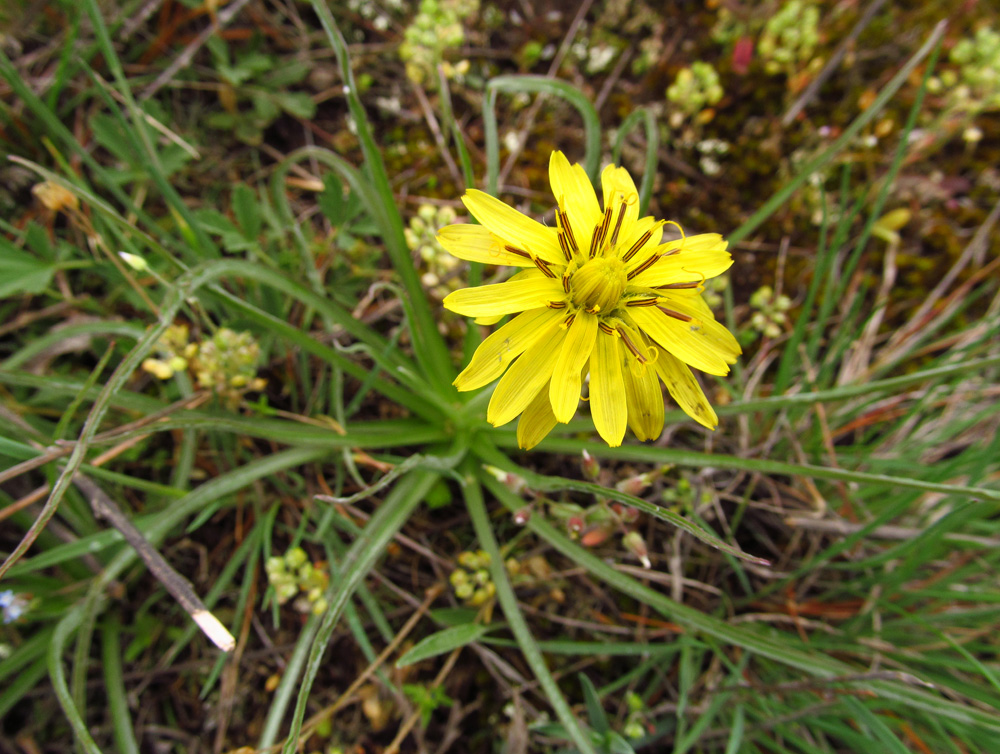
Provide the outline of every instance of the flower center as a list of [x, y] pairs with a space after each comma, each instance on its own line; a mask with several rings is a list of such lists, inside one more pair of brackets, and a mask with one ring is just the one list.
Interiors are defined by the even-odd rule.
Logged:
[[572, 275], [570, 281], [570, 295], [574, 304], [592, 312], [608, 312], [618, 304], [627, 284], [626, 272], [624, 263], [616, 257], [600, 257], [584, 262]]

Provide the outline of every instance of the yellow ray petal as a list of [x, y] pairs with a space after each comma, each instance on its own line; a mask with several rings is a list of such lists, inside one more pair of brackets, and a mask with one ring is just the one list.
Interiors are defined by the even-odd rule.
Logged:
[[728, 346], [724, 347], [720, 340], [722, 330], [731, 339], [727, 330], [713, 320], [697, 319], [687, 322], [671, 317], [653, 306], [630, 308], [629, 313], [640, 329], [661, 347], [686, 363], [710, 374], [723, 375], [728, 374], [729, 366], [736, 358]]
[[641, 364], [624, 349], [620, 349], [622, 358], [622, 374], [625, 390], [629, 426], [640, 441], [654, 440], [661, 434], [664, 421], [664, 411], [663, 398], [655, 370], [651, 364]]
[[670, 240], [661, 244], [660, 252], [671, 251], [676, 249], [683, 253], [719, 251], [727, 251], [728, 244], [719, 233], [705, 233], [692, 235]]
[[462, 315], [474, 317], [495, 316], [519, 312], [544, 306], [550, 301], [565, 299], [565, 293], [559, 280], [542, 277], [507, 281], [502, 283], [454, 291], [444, 298], [443, 305], [448, 309]]
[[670, 303], [664, 303], [664, 306], [671, 308], [672, 304], [676, 310], [680, 302], [684, 302], [679, 305], [687, 305], [694, 315], [703, 319], [716, 320], [715, 313], [709, 308], [700, 292], [696, 289], [687, 290], [683, 289], [678, 290], [660, 291], [662, 300], [666, 301], [669, 299]]
[[[650, 216], [638, 219], [635, 223], [629, 236], [620, 238], [616, 251], [617, 256], [621, 258], [628, 256], [626, 263], [626, 271], [630, 270], [649, 257], [650, 253], [659, 245], [663, 232], [663, 224]], [[649, 237], [644, 237], [648, 231]]]
[[621, 445], [627, 425], [627, 407], [624, 380], [622, 376], [622, 366], [617, 335], [599, 331], [591, 358], [590, 371], [590, 409], [597, 431], [609, 446], [616, 447]]
[[[542, 279], [546, 277], [536, 266], [530, 268], [522, 269], [508, 278], [507, 283], [515, 281], [533, 279]], [[492, 315], [476, 317], [474, 321], [477, 325], [486, 326], [491, 326], [495, 324], [505, 317], [505, 313], [504, 314]]]
[[505, 241], [520, 249], [533, 254], [550, 263], [565, 264], [565, 258], [559, 246], [556, 230], [531, 219], [497, 199], [481, 191], [470, 188], [462, 198], [464, 204], [480, 223]]
[[438, 232], [437, 239], [449, 254], [461, 259], [488, 264], [527, 267], [535, 265], [531, 259], [505, 250], [503, 241], [484, 226], [468, 224], [457, 224], [444, 227]]
[[642, 271], [629, 282], [633, 285], [647, 287], [654, 287], [679, 283], [693, 282], [718, 276], [730, 268], [733, 263], [731, 255], [721, 247], [717, 250], [705, 251], [686, 251], [661, 257], [650, 267]]
[[547, 383], [538, 392], [535, 397], [522, 413], [517, 426], [517, 439], [519, 447], [523, 449], [531, 449], [547, 436], [557, 422], [551, 408], [548, 395], [550, 390]]
[[567, 423], [575, 414], [579, 401], [582, 387], [581, 370], [589, 358], [593, 349], [598, 327], [598, 316], [579, 310], [569, 328], [554, 367], [549, 392], [549, 397], [555, 417], [560, 423]]
[[645, 254], [638, 254], [629, 261], [629, 271], [641, 264], [653, 254], [660, 256], [668, 254], [667, 259], [679, 257], [686, 254], [720, 252], [725, 252], [728, 246], [728, 242], [724, 241], [719, 234], [711, 233], [707, 234], [700, 234], [671, 240], [649, 248]]
[[455, 380], [453, 384], [461, 391], [474, 390], [491, 382], [501, 375], [513, 361], [518, 356], [542, 336], [549, 328], [557, 326], [563, 317], [561, 312], [546, 308], [528, 310], [519, 315], [485, 339], [476, 350], [470, 363]]
[[624, 215], [618, 228], [617, 243], [621, 244], [623, 240], [632, 237], [635, 223], [638, 217], [639, 210], [638, 193], [634, 182], [627, 170], [613, 165], [609, 165], [603, 170], [601, 179], [605, 209], [612, 208], [611, 226], [608, 232], [607, 238], [609, 244], [614, 234], [614, 229], [618, 224], [622, 201], [626, 203]]
[[[535, 267], [524, 269], [522, 269], [512, 275], [508, 278], [507, 282], [519, 280], [534, 279], [539, 279], [547, 277], [547, 275], [543, 274], [539, 268]], [[553, 270], [558, 268], [552, 268]]]
[[728, 270], [733, 265], [733, 260], [729, 252], [686, 253], [662, 257], [649, 268], [635, 276], [629, 283], [637, 286], [656, 287], [679, 283], [698, 282], [704, 279], [714, 278]]
[[561, 151], [556, 151], [551, 154], [549, 169], [550, 184], [555, 198], [560, 207], [567, 213], [571, 229], [578, 248], [586, 252], [589, 248], [592, 234], [595, 226], [601, 219], [601, 211], [594, 188], [582, 166], [578, 164], [571, 164]]
[[658, 348], [658, 358], [654, 364], [657, 374], [664, 383], [673, 398], [684, 412], [693, 419], [707, 428], [714, 430], [718, 424], [718, 417], [688, 366], [675, 357]]
[[494, 392], [487, 410], [487, 420], [495, 426], [500, 426], [510, 421], [525, 409], [539, 391], [549, 380], [562, 343], [566, 336], [566, 330], [561, 327], [554, 327], [549, 330], [517, 359], [500, 380]]
[[699, 322], [702, 327], [701, 336], [715, 344], [718, 351], [729, 364], [734, 363], [742, 352], [742, 348], [734, 337], [725, 326], [717, 322], [713, 314], [700, 295], [696, 296], [684, 295], [688, 292], [664, 291], [661, 296], [662, 306], [690, 317]]

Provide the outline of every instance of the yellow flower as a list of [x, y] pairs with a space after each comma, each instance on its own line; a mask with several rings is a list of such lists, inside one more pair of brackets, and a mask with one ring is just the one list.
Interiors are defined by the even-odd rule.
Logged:
[[610, 165], [602, 171], [603, 212], [585, 171], [556, 150], [551, 157], [548, 174], [557, 205], [555, 229], [542, 225], [481, 191], [468, 190], [462, 200], [481, 225], [448, 225], [437, 236], [444, 249], [464, 260], [525, 268], [505, 282], [456, 291], [444, 298], [445, 308], [492, 325], [508, 314], [518, 315], [484, 340], [454, 384], [462, 391], [477, 389], [502, 376], [490, 401], [486, 419], [498, 427], [521, 415], [516, 434], [521, 448], [534, 447], [558, 422], [566, 423], [574, 416], [588, 372], [591, 415], [601, 437], [612, 447], [621, 445], [627, 424], [640, 440], [656, 439], [663, 429], [664, 409], [660, 380], [687, 415], [713, 430], [718, 418], [688, 367], [723, 376], [742, 351], [733, 336], [717, 321], [701, 297], [704, 280], [721, 274], [733, 264], [725, 242], [719, 234], [701, 234], [661, 243], [664, 221], [638, 217], [638, 192], [627, 170]]
[[62, 185], [49, 181], [45, 181], [33, 186], [32, 192], [47, 209], [54, 212], [76, 210], [80, 206], [77, 197]]

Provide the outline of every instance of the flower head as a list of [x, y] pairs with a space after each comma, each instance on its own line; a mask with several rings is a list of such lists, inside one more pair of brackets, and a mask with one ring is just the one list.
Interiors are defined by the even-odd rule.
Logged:
[[468, 190], [462, 200], [481, 225], [448, 225], [437, 236], [446, 251], [465, 260], [524, 268], [505, 282], [456, 291], [445, 297], [444, 307], [490, 325], [507, 315], [517, 315], [485, 340], [454, 384], [462, 391], [477, 389], [502, 376], [490, 401], [486, 419], [498, 427], [521, 415], [516, 435], [520, 446], [528, 449], [542, 440], [558, 422], [567, 423], [575, 414], [588, 373], [590, 410], [598, 432], [611, 447], [620, 445], [628, 425], [640, 440], [654, 439], [663, 431], [664, 411], [660, 380], [687, 415], [713, 430], [718, 419], [688, 367], [723, 376], [742, 351], [733, 336], [717, 321], [700, 296], [704, 281], [725, 272], [733, 261], [720, 234], [695, 235], [661, 243], [664, 221], [639, 216], [638, 192], [627, 170], [610, 165], [602, 171], [603, 211], [584, 170], [556, 150], [549, 161], [550, 182], [557, 204], [555, 229], [542, 225], [481, 191]]

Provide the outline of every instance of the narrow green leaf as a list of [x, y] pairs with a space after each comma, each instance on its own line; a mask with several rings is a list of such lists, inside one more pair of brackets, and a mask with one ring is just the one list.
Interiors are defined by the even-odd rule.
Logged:
[[[47, 661], [44, 656], [40, 656], [14, 676], [12, 680], [5, 684], [0, 692], [0, 719], [4, 718], [11, 709], [19, 702], [39, 683], [46, 673]], [[4, 664], [10, 661], [5, 659]]]
[[636, 754], [635, 750], [629, 742], [620, 734], [614, 731], [608, 731], [605, 737], [605, 744], [610, 754]]
[[575, 107], [583, 119], [585, 132], [585, 153], [584, 164], [585, 170], [592, 183], [597, 183], [601, 151], [601, 129], [599, 116], [593, 105], [582, 91], [568, 82], [543, 76], [527, 75], [495, 77], [487, 84], [483, 107], [484, 127], [487, 157], [487, 191], [495, 196], [498, 190], [499, 160], [499, 137], [495, 107], [497, 93], [537, 93], [559, 97]]
[[[597, 457], [660, 464], [675, 464], [700, 468], [730, 468], [768, 473], [777, 475], [800, 476], [891, 487], [898, 487], [936, 493], [961, 495], [1000, 503], [1000, 491], [987, 488], [945, 484], [907, 477], [879, 474], [806, 464], [795, 464], [766, 459], [746, 458], [723, 454], [714, 454], [671, 448], [663, 448], [641, 445], [625, 445], [614, 448], [599, 443], [559, 438], [548, 438], [541, 443], [540, 450], [578, 454], [585, 449]], [[516, 447], [516, 439], [512, 433], [495, 432], [491, 436], [499, 447]]]
[[853, 720], [868, 731], [870, 737], [879, 744], [878, 750], [887, 754], [907, 754], [911, 751], [892, 732], [887, 725], [864, 704], [853, 696], [845, 696], [843, 702], [851, 711]]
[[260, 210], [257, 199], [253, 190], [244, 184], [237, 184], [234, 188], [232, 194], [232, 206], [234, 214], [245, 238], [252, 241], [257, 239], [260, 234], [262, 224]]
[[470, 457], [463, 465], [464, 476], [462, 486], [467, 509], [481, 546], [490, 556], [489, 570], [496, 589], [496, 597], [527, 662], [566, 732], [566, 737], [573, 741], [582, 754], [597, 754], [587, 732], [573, 713], [548, 667], [538, 645], [527, 624], [509, 580], [484, 502], [480, 485], [476, 478], [474, 462]]
[[770, 565], [768, 560], [744, 552], [733, 545], [727, 543], [678, 513], [629, 494], [597, 484], [560, 477], [544, 476], [518, 466], [486, 443], [481, 441], [478, 451], [480, 457], [505, 471], [511, 472], [523, 478], [531, 489], [538, 491], [550, 491], [569, 490], [587, 493], [600, 497], [612, 499], [660, 519], [688, 533], [709, 545], [740, 559], [760, 565]]
[[419, 361], [441, 394], [450, 398], [455, 394], [451, 385], [455, 372], [447, 346], [437, 326], [435, 316], [413, 261], [404, 233], [404, 225], [380, 149], [375, 141], [367, 115], [359, 96], [347, 46], [327, 3], [320, 0], [311, 0], [311, 5], [319, 18], [327, 37], [336, 55], [344, 86], [344, 93], [365, 158], [366, 183], [359, 192], [373, 194], [370, 210], [374, 219], [379, 225], [395, 270], [407, 292], [412, 315], [411, 327], [415, 337], [414, 347]]
[[743, 750], [745, 719], [744, 704], [738, 704], [735, 710], [726, 749], [724, 754], [738, 754]]
[[657, 174], [659, 142], [659, 128], [655, 117], [649, 108], [640, 108], [629, 114], [619, 127], [612, 151], [612, 158], [616, 164], [621, 165], [620, 161], [622, 148], [628, 135], [637, 125], [641, 124], [644, 128], [646, 140], [645, 158], [639, 192], [639, 216], [645, 216], [651, 195], [654, 180]]
[[39, 451], [32, 447], [11, 438], [0, 436], [0, 455], [19, 460], [27, 460], [39, 456]]
[[[282, 750], [284, 754], [293, 754], [299, 750], [299, 735], [312, 687], [323, 661], [323, 657], [331, 636], [350, 599], [383, 552], [386, 545], [406, 522], [427, 491], [437, 479], [437, 474], [417, 469], [408, 478], [401, 480], [378, 508], [362, 532], [351, 545], [341, 563], [338, 578], [330, 584], [325, 596], [330, 606], [323, 615], [310, 649], [303, 677], [297, 686], [298, 694], [289, 732]], [[274, 743], [273, 736], [286, 715], [284, 708], [272, 704], [258, 748], [266, 748]]]
[[480, 639], [492, 629], [488, 626], [470, 623], [441, 630], [424, 638], [400, 657], [396, 664], [396, 668], [402, 668], [465, 646]]
[[328, 172], [323, 178], [324, 190], [317, 195], [317, 203], [324, 216], [335, 226], [339, 226], [346, 220], [345, 213], [346, 202], [344, 196], [342, 183], [335, 172]]
[[582, 688], [589, 721], [593, 729], [601, 736], [606, 736], [610, 729], [610, 725], [602, 705], [598, 692], [590, 678], [583, 673], [579, 673], [578, 678]]
[[[614, 568], [592, 553], [569, 539], [541, 517], [532, 515], [526, 525], [550, 545], [611, 586], [650, 606], [666, 618], [676, 622], [693, 632], [702, 632], [727, 644], [733, 645], [820, 678], [851, 675], [857, 672], [856, 666], [818, 651], [804, 649], [788, 636], [771, 636], [746, 626], [732, 625], [716, 617], [675, 601]], [[901, 681], [878, 680], [852, 682], [849, 686], [869, 690], [879, 697], [887, 699], [967, 725], [978, 726], [995, 733], [1000, 733], [1000, 721], [995, 714], [952, 701], [937, 693], [933, 693]], [[483, 470], [479, 475], [487, 488], [513, 513], [523, 507], [523, 500]]]
[[113, 734], [117, 752], [124, 754], [138, 754], [140, 750], [132, 723], [132, 716], [130, 711], [124, 682], [121, 652], [121, 627], [116, 620], [105, 625], [102, 629], [102, 662]]
[[729, 244], [734, 245], [745, 238], [777, 210], [785, 205], [791, 195], [808, 180], [811, 175], [821, 169], [846, 147], [865, 126], [877, 117], [892, 97], [909, 79], [911, 73], [937, 46], [946, 28], [946, 22], [942, 21], [935, 28], [924, 44], [903, 67], [881, 90], [872, 104], [859, 115], [843, 132], [829, 148], [801, 168], [798, 174], [759, 209], [737, 229], [728, 235]]

